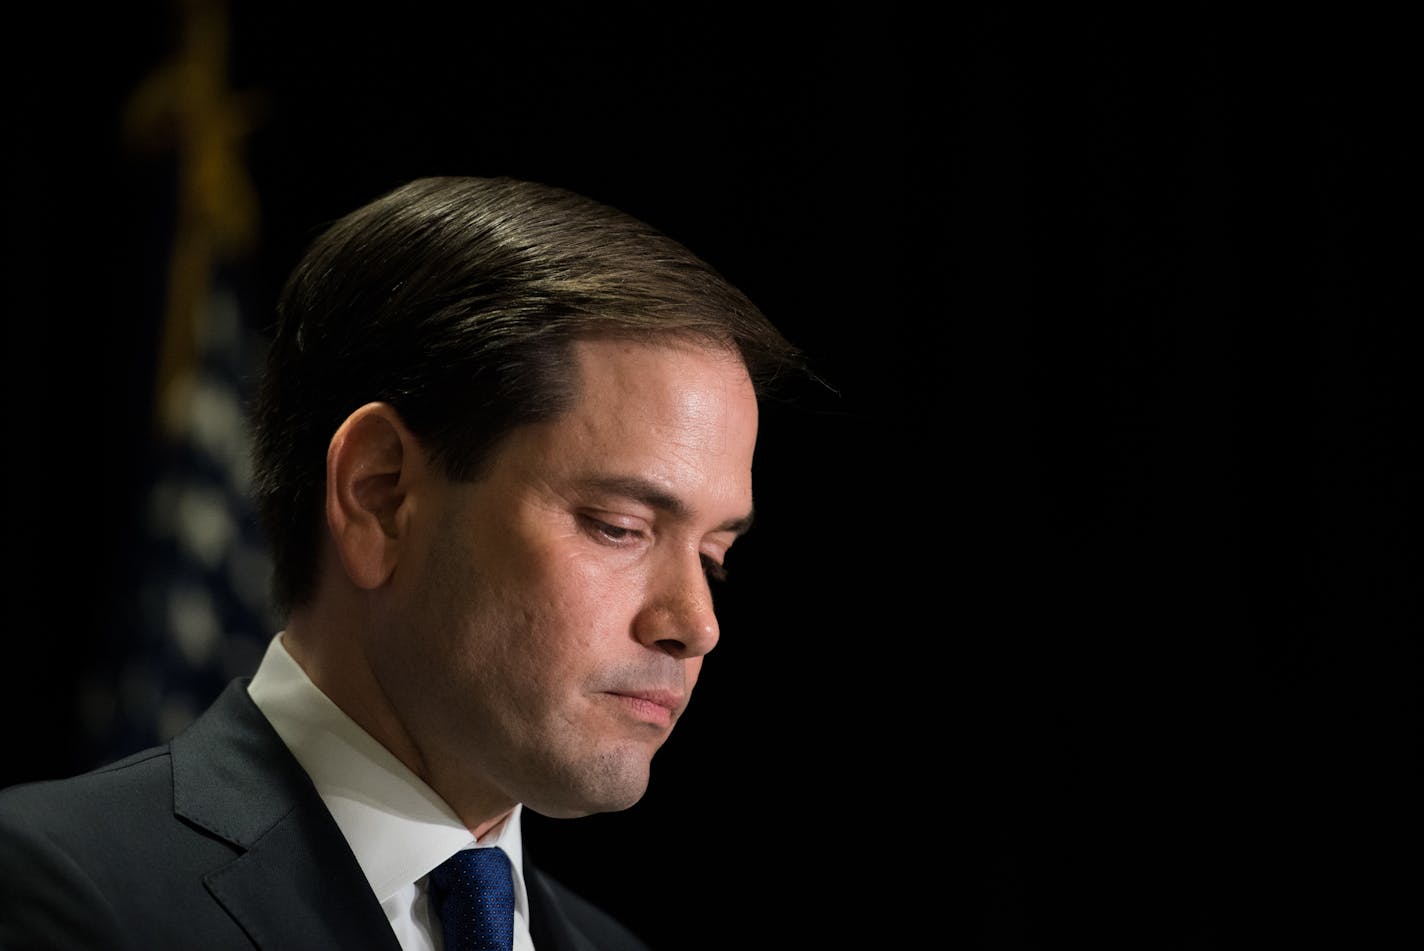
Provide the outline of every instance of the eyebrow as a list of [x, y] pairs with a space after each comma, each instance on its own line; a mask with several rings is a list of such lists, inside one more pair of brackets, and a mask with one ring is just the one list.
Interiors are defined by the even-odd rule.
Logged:
[[[582, 483], [593, 489], [626, 497], [680, 519], [689, 519], [693, 514], [691, 508], [680, 498], [650, 480], [629, 476], [590, 477]], [[713, 530], [741, 535], [750, 529], [755, 515], [754, 510], [744, 516], [728, 519]]]

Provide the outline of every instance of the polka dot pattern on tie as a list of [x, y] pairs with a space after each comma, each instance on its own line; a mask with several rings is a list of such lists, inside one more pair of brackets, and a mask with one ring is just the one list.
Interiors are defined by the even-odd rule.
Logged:
[[513, 942], [513, 921], [514, 893], [511, 863], [503, 850], [497, 847], [465, 849], [457, 853], [430, 873], [429, 888], [431, 900], [441, 921], [445, 951], [511, 951]]

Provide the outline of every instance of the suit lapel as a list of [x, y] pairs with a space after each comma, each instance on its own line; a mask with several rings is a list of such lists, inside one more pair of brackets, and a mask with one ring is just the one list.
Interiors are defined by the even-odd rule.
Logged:
[[313, 833], [312, 823], [295, 811], [278, 822], [260, 841], [231, 864], [204, 877], [206, 886], [261, 949], [318, 948], [387, 948], [398, 951], [397, 941], [381, 908], [344, 841], [333, 844], [328, 836]]
[[593, 941], [582, 933], [569, 918], [551, 883], [530, 863], [526, 849], [524, 864], [524, 878], [529, 900], [531, 937], [538, 951], [599, 951]]
[[172, 742], [175, 814], [240, 848], [233, 862], [203, 878], [209, 891], [261, 949], [328, 946], [400, 950], [384, 913], [340, 831], [306, 775], [247, 694], [244, 680], [232, 683], [211, 709]]

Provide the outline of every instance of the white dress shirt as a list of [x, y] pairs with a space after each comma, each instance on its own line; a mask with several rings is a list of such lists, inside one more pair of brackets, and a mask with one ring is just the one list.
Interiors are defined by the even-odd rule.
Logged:
[[462, 848], [500, 846], [512, 863], [515, 894], [514, 951], [534, 951], [529, 931], [528, 898], [522, 872], [521, 805], [478, 842], [444, 800], [320, 691], [284, 647], [280, 632], [272, 639], [247, 691], [308, 775], [341, 830], [405, 951], [444, 951], [440, 925], [425, 891], [429, 872]]

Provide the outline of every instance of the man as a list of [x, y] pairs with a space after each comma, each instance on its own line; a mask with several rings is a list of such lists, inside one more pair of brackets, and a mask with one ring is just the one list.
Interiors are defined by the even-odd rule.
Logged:
[[513, 907], [498, 924], [520, 949], [644, 948], [632, 932], [537, 870], [521, 847], [521, 809], [564, 818], [630, 807], [645, 793], [651, 759], [687, 705], [703, 658], [720, 636], [708, 586], [753, 518], [751, 474], [759, 395], [801, 357], [745, 297], [679, 244], [615, 210], [562, 190], [506, 179], [436, 178], [413, 181], [339, 221], [315, 243], [284, 288], [255, 419], [257, 497], [275, 557], [274, 596], [287, 621], [250, 681], [239, 681], [173, 743], [77, 778], [18, 787], [0, 795], [0, 944], [3, 948], [454, 948], [460, 939], [444, 930], [459, 900], [444, 897], [452, 863], [492, 859]]

